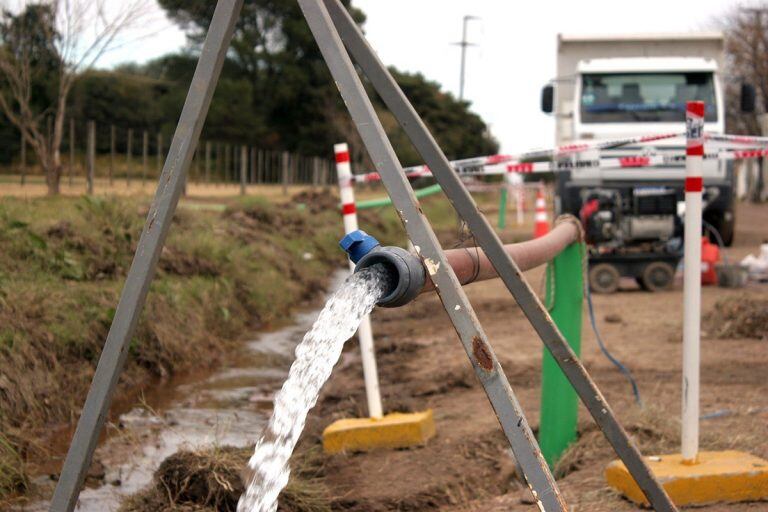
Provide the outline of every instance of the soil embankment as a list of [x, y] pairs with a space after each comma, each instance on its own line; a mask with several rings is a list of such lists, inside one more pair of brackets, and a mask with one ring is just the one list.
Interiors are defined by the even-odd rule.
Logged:
[[[4, 199], [0, 209], [0, 357], [0, 497], [26, 494], [30, 487], [30, 474], [45, 472], [55, 475], [86, 394], [147, 214], [148, 198], [117, 198], [47, 199], [31, 200]], [[255, 199], [235, 200], [216, 209], [181, 207], [177, 213], [130, 350], [113, 414], [129, 408], [148, 385], [160, 385], [173, 375], [218, 366], [237, 350], [245, 333], [288, 321], [294, 308], [323, 289], [332, 271], [345, 261], [336, 244], [342, 230], [335, 196], [304, 192], [285, 207]], [[394, 215], [375, 218], [375, 229], [385, 241], [397, 241], [402, 231]]]
[[[508, 455], [508, 445], [437, 297], [424, 295], [402, 309], [379, 309], [372, 314], [384, 407], [389, 411], [434, 409], [439, 435], [422, 448], [322, 457], [308, 477], [299, 470], [294, 485], [306, 477], [323, 499], [295, 509], [293, 498], [283, 500], [282, 510], [408, 511], [425, 510], [466, 511], [538, 511]], [[646, 455], [678, 451], [681, 380], [681, 286], [669, 292], [646, 293], [631, 284], [618, 294], [594, 296], [598, 327], [613, 353], [630, 368], [638, 382], [645, 404], [642, 409], [633, 402], [630, 386], [600, 353], [588, 324], [584, 322], [582, 360], [631, 435]], [[768, 297], [766, 285], [752, 285], [739, 291], [705, 287], [702, 308], [707, 322], [702, 338], [702, 449], [738, 449], [768, 458], [768, 386], [765, 380], [768, 356], [764, 337], [731, 329], [721, 332], [710, 327], [719, 315], [752, 325], [762, 317], [742, 319], [750, 311], [764, 312], [758, 307], [724, 308], [723, 304], [762, 304]], [[468, 285], [467, 292], [533, 428], [537, 431], [542, 345], [502, 284], [493, 281]], [[639, 510], [606, 487], [602, 473], [605, 465], [616, 457], [582, 407], [578, 439], [556, 468], [561, 488], [571, 508], [599, 512]], [[366, 415], [361, 369], [355, 358], [347, 357], [334, 373], [311, 417], [303, 438], [303, 450], [318, 450], [322, 429], [337, 418]], [[768, 213], [766, 205], [741, 205], [736, 245], [728, 254], [735, 259], [756, 251], [760, 241], [768, 236], [763, 220]], [[765, 502], [702, 507], [711, 512], [766, 510]], [[133, 500], [129, 510], [149, 511], [136, 504], [159, 495], [157, 486]], [[526, 273], [534, 288], [540, 287], [544, 273], [539, 269]], [[167, 499], [152, 506], [171, 509], [182, 502]], [[193, 510], [205, 510], [204, 502], [192, 500], [184, 505]], [[355, 354], [356, 344], [348, 343], [347, 354]], [[158, 483], [168, 475], [160, 469]], [[249, 452], [243, 449], [238, 465]]]
[[[334, 509], [363, 511], [378, 510], [522, 511], [538, 510], [506, 454], [508, 448], [495, 417], [437, 298], [424, 296], [408, 306], [392, 310], [376, 310], [373, 316], [383, 400], [388, 410], [434, 409], [438, 434], [427, 446], [410, 450], [334, 456], [325, 463], [325, 481], [334, 500]], [[635, 405], [629, 384], [599, 351], [586, 317], [583, 330], [583, 362], [645, 455], [678, 452], [681, 384], [682, 285], [669, 292], [646, 293], [631, 284], [618, 294], [594, 296], [598, 327], [613, 353], [630, 368], [638, 382], [645, 407]], [[768, 357], [765, 335], [768, 329], [762, 306], [768, 298], [767, 285], [753, 285], [740, 290], [704, 287], [703, 316], [706, 320], [702, 343], [702, 414], [711, 416], [701, 422], [701, 446], [703, 450], [739, 449], [768, 458], [768, 385], [765, 379]], [[534, 430], [538, 428], [542, 344], [500, 281], [468, 285], [467, 292]], [[571, 508], [593, 512], [638, 510], [606, 487], [602, 472], [615, 455], [582, 406], [578, 440], [555, 468], [561, 488]], [[335, 372], [315, 413], [315, 435], [335, 418], [365, 414], [365, 402], [359, 368], [350, 365]], [[747, 252], [757, 252], [759, 242], [768, 237], [768, 228], [759, 220], [768, 217], [768, 206], [747, 204], [740, 206], [736, 244], [729, 252], [731, 259], [741, 259]], [[704, 506], [707, 511], [767, 510], [767, 503]], [[543, 280], [542, 269], [526, 273], [535, 290]]]

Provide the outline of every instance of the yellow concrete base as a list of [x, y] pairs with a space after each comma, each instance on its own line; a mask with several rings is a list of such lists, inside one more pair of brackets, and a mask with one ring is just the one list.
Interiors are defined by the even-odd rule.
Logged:
[[432, 410], [415, 413], [391, 413], [380, 419], [360, 418], [339, 420], [328, 426], [323, 433], [323, 448], [326, 453], [331, 454], [343, 452], [368, 451], [385, 448], [402, 448], [426, 444], [424, 443], [436, 434]]
[[[697, 464], [684, 464], [681, 454], [665, 455], [647, 458], [651, 470], [659, 480], [675, 504], [679, 506], [720, 502], [729, 502], [752, 501], [768, 499], [768, 461], [744, 452], [732, 451], [700, 452]], [[605, 474], [608, 484], [634, 502], [647, 505], [647, 500], [621, 461], [612, 461], [606, 468]]]

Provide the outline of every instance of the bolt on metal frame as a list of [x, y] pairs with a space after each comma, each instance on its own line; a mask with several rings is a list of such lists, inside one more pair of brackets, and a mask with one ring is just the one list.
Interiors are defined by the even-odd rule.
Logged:
[[[447, 264], [442, 250], [417, 201], [329, 16], [326, 6], [330, 7], [352, 52], [428, 163], [436, 169], [436, 177], [461, 216], [467, 221], [496, 268], [503, 279], [510, 270], [502, 265], [505, 258], [517, 281], [515, 289], [527, 290], [554, 333], [549, 333], [532, 320], [540, 335], [554, 334], [555, 341], [545, 342], [564, 371], [575, 364], [603, 409], [627, 442], [626, 434], [620, 427], [583, 368], [574, 358], [567, 359], [569, 349], [503, 249], [421, 121], [384, 67], [378, 60], [340, 3], [330, 0], [298, 0], [301, 6], [376, 166], [381, 169], [385, 184], [409, 234], [425, 264], [518, 460], [540, 506], [547, 511], [566, 510], [566, 505], [542, 456], [520, 406], [455, 275]], [[50, 511], [69, 512], [74, 508], [108, 411], [127, 353], [127, 348], [145, 301], [185, 180], [242, 5], [244, 0], [219, 0], [217, 4], [190, 88], [126, 282], [51, 504]], [[659, 492], [669, 501], [649, 472], [653, 493], [649, 494], [647, 480], [641, 471], [637, 477], [633, 460], [627, 460], [614, 442], [615, 447], [657, 510], [675, 510], [673, 505], [664, 508], [656, 496]], [[502, 252], [501, 261], [493, 243], [487, 249], [487, 230]], [[526, 298], [523, 292], [517, 299], [528, 315], [531, 301], [529, 297], [525, 308], [521, 300]], [[583, 392], [566, 372], [584, 401]]]
[[[360, 107], [350, 102], [350, 96], [365, 93], [343, 45], [348, 50], [385, 104], [396, 118], [430, 169], [452, 204], [490, 260], [499, 275], [614, 449], [657, 511], [674, 511], [676, 508], [643, 459], [639, 451], [619, 422], [600, 391], [561, 334], [514, 262], [506, 253], [500, 240], [478, 208], [425, 125], [391, 75], [367, 42], [361, 31], [338, 0], [299, 0], [310, 26], [324, 23], [335, 38], [327, 35], [322, 39], [315, 35], [347, 106], [394, 202], [414, 243], [419, 243], [411, 235], [410, 224], [413, 220], [413, 212], [408, 212], [405, 207], [412, 194], [399, 195], [398, 190], [390, 189], [388, 182], [404, 182], [409, 193], [410, 188], [396, 159], [394, 165], [386, 160], [380, 151], [374, 151], [378, 141], [368, 142], [375, 134], [365, 134], [378, 127], [378, 136], [389, 144], [372, 107], [368, 117], [357, 115], [352, 110]], [[451, 311], [452, 302], [446, 299], [446, 289], [435, 282], [447, 311], [461, 337], [462, 333]], [[331, 66], [333, 58], [345, 61], [343, 65]], [[304, 8], [310, 4], [318, 4], [313, 13]], [[503, 428], [507, 419], [496, 411]], [[490, 399], [492, 396], [486, 382], [481, 378]], [[423, 218], [417, 205], [417, 219]], [[476, 369], [478, 361], [470, 356]], [[354, 92], [343, 90], [356, 87]], [[333, 50], [322, 48], [329, 44]], [[429, 269], [428, 259], [422, 256]], [[342, 46], [335, 40], [343, 40]], [[510, 388], [509, 397], [514, 398]]]

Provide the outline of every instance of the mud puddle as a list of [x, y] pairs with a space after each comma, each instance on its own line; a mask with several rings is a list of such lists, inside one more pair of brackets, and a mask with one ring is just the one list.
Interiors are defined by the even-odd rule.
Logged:
[[[81, 493], [77, 511], [84, 512], [117, 511], [123, 498], [140, 490], [150, 483], [153, 473], [163, 460], [180, 449], [214, 445], [249, 446], [257, 440], [271, 413], [273, 397], [284, 381], [293, 358], [294, 348], [313, 324], [326, 297], [321, 297], [313, 307], [295, 315], [289, 326], [261, 334], [246, 344], [236, 364], [212, 373], [186, 376], [169, 382], [158, 389], [146, 392], [142, 404], [121, 415], [117, 424], [112, 426], [108, 439], [97, 449], [86, 486]], [[333, 291], [342, 283], [349, 271], [339, 269], [331, 278], [328, 289]], [[16, 510], [35, 512], [47, 510], [50, 502], [40, 501]], [[37, 482], [45, 486], [47, 477], [40, 477]]]

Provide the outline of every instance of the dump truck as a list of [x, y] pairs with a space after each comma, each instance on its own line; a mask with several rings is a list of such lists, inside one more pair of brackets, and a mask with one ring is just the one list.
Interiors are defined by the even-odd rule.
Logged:
[[[640, 144], [628, 145], [564, 157], [571, 160], [570, 170], [556, 173], [556, 214], [569, 213], [581, 218], [590, 250], [590, 286], [597, 292], [611, 292], [618, 289], [620, 277], [633, 277], [645, 289], [658, 290], [670, 287], [682, 252], [682, 219], [684, 203], [685, 143], [684, 133], [686, 101], [705, 101], [705, 132], [724, 133], [725, 113], [724, 37], [718, 32], [675, 34], [635, 34], [612, 36], [557, 35], [557, 76], [542, 89], [542, 110], [555, 117], [555, 142], [559, 146], [641, 136], [679, 132], [681, 136]], [[734, 241], [734, 162], [709, 159], [704, 162], [704, 221], [709, 230], [728, 246]], [[602, 168], [598, 166], [579, 166], [574, 160], [595, 161], [599, 158], [633, 157], [650, 154], [676, 156], [652, 167], [622, 168]], [[741, 84], [741, 108], [748, 112], [754, 108], [754, 89], [748, 84]], [[708, 143], [708, 151], [716, 149]]]

